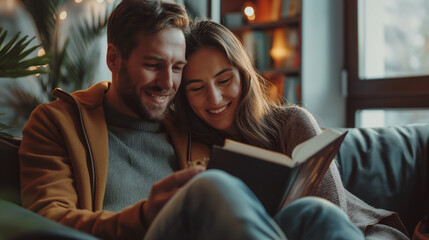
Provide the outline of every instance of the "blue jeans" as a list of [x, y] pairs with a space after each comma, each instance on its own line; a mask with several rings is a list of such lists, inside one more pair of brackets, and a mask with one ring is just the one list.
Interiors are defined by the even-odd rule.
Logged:
[[274, 218], [270, 217], [259, 201], [244, 183], [235, 177], [218, 170], [208, 170], [195, 177], [180, 190], [175, 195], [163, 208], [152, 223], [144, 239], [150, 240], [155, 239], [219, 239], [224, 240], [235, 239], [253, 239], [257, 240], [270, 239], [364, 239], [362, 232], [352, 224], [344, 212], [332, 203], [316, 197], [306, 197], [293, 202], [277, 214]]

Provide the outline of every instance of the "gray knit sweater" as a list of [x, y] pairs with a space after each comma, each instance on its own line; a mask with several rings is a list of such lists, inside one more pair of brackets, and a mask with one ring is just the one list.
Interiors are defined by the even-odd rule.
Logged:
[[166, 133], [162, 128], [162, 124], [144, 121], [130, 117], [104, 104], [105, 113], [108, 132], [108, 171], [106, 188], [103, 206], [104, 209], [117, 212], [128, 206], [130, 206], [143, 199], [148, 197], [153, 184], [162, 179], [170, 175], [179, 168], [175, 157], [175, 153]]

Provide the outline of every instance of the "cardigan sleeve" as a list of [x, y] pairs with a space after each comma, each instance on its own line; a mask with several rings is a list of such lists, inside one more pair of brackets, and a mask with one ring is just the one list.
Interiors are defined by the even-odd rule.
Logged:
[[117, 213], [93, 208], [93, 198], [91, 194], [90, 173], [87, 164], [88, 152], [82, 143], [83, 136], [80, 132], [77, 122], [73, 114], [65, 114], [71, 111], [68, 105], [64, 103], [58, 107], [58, 101], [53, 104], [44, 104], [35, 109], [23, 130], [22, 144], [19, 150], [20, 166], [21, 193], [23, 206], [43, 216], [73, 228], [93, 235], [103, 239], [119, 239], [142, 238], [146, 231], [141, 220], [141, 208], [144, 200]]

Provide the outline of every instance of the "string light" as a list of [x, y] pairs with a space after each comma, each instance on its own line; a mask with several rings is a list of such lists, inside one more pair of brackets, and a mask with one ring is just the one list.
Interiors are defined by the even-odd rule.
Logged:
[[37, 56], [41, 56], [45, 55], [46, 52], [45, 51], [42, 47], [41, 49], [39, 49], [37, 54], [39, 55]]
[[67, 17], [67, 12], [65, 11], [63, 11], [59, 14], [60, 20], [65, 20]]

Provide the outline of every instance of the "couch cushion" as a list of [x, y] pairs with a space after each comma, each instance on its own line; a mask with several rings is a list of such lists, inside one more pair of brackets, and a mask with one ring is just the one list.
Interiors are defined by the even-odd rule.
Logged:
[[20, 179], [19, 175], [20, 173], [19, 166], [18, 151], [21, 141], [20, 139], [14, 138], [8, 138], [0, 137], [0, 199], [4, 199], [10, 201], [19, 205], [21, 204], [20, 197]]
[[[374, 207], [397, 211], [408, 231], [412, 233], [417, 222], [429, 211], [429, 181], [428, 168], [429, 124], [416, 124], [404, 126], [377, 128], [347, 129], [349, 132], [344, 141], [336, 158], [343, 183], [348, 190]], [[341, 132], [346, 129], [337, 129]]]

